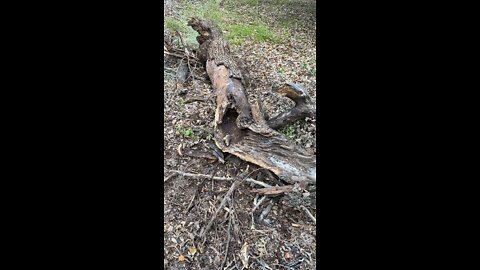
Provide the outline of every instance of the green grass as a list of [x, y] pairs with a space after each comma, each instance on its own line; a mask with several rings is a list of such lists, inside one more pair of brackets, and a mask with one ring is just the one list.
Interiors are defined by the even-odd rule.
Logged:
[[263, 0], [232, 0], [228, 2], [231, 2], [237, 4], [245, 4], [253, 6], [258, 6], [263, 4], [266, 5], [279, 5], [288, 4], [293, 2], [294, 3], [296, 1], [292, 0], [271, 0], [267, 1]]
[[239, 45], [244, 41], [248, 39], [252, 39], [261, 42], [268, 42], [277, 43], [281, 42], [281, 38], [274, 33], [269, 27], [261, 22], [253, 22], [255, 23], [243, 24], [234, 24], [225, 26], [226, 33], [226, 37], [232, 45]]
[[187, 30], [187, 26], [186, 23], [184, 24], [178, 20], [175, 19], [170, 17], [166, 17], [164, 20], [165, 28], [171, 31], [172, 32], [179, 31], [184, 32]]
[[220, 0], [208, 0], [202, 3], [194, 3], [184, 0], [182, 3], [181, 16], [185, 23], [169, 18], [165, 18], [165, 28], [174, 31], [179, 31], [184, 32], [187, 44], [194, 47], [198, 46], [196, 39], [197, 34], [194, 30], [187, 26], [187, 22], [188, 18], [195, 17], [211, 20], [220, 26], [230, 44], [234, 46], [242, 44], [245, 40], [250, 39], [261, 42], [266, 42], [279, 43], [283, 41], [283, 37], [274, 33], [271, 28], [260, 20], [252, 21], [254, 22], [245, 23], [248, 19], [248, 14], [242, 14], [231, 12], [226, 8], [219, 5]]
[[234, 1], [238, 4], [247, 4], [253, 6], [259, 6], [261, 2], [259, 1], [261, 0], [236, 0], [238, 1]]
[[192, 3], [186, 0], [184, 5], [185, 7], [182, 14], [189, 18], [192, 17], [199, 17], [204, 19], [208, 19], [218, 23], [222, 21], [225, 14], [222, 11], [219, 5], [218, 0], [208, 0], [201, 4], [199, 3]]
[[174, 31], [179, 31], [183, 33], [185, 38], [185, 41], [190, 48], [197, 48], [198, 44], [196, 40], [196, 36], [199, 34], [191, 28], [192, 27], [187, 26], [187, 20], [186, 18], [181, 21], [170, 17], [166, 17], [164, 20], [165, 29], [166, 29], [172, 33], [176, 32]]

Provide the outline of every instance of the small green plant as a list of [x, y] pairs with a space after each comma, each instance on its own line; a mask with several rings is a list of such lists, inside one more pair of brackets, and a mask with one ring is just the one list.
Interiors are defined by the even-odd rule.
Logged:
[[290, 126], [285, 127], [279, 130], [279, 132], [283, 134], [287, 139], [292, 140], [294, 139], [295, 135], [295, 130], [294, 126], [290, 125]]
[[283, 75], [285, 72], [286, 71], [282, 68], [279, 68], [279, 73]]
[[182, 136], [185, 137], [191, 137], [189, 136], [193, 135], [193, 130], [191, 127], [186, 130], [182, 132]]
[[193, 134], [193, 138], [195, 138], [193, 130], [191, 127], [185, 130], [180, 126], [176, 126], [176, 128], [175, 128], [177, 132], [179, 132], [181, 136], [187, 138], [192, 136]]

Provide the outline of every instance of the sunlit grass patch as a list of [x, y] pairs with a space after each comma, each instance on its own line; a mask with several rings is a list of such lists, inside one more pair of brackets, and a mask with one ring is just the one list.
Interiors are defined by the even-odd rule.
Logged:
[[[233, 46], [242, 44], [245, 40], [250, 39], [261, 42], [267, 42], [278, 43], [283, 40], [282, 36], [275, 34], [269, 26], [259, 20], [253, 22], [245, 23], [243, 22], [248, 20], [248, 14], [242, 14], [230, 12], [228, 8], [221, 7], [219, 4], [220, 0], [208, 0], [202, 3], [185, 1], [181, 12], [182, 16], [185, 20], [185, 27], [187, 19], [194, 17], [210, 20], [219, 25], [219, 27], [223, 30], [228, 41]], [[183, 27], [181, 31], [186, 33], [187, 43], [196, 43], [196, 38], [197, 34], [189, 26], [186, 31]], [[177, 28], [181, 27], [175, 23], [169, 22], [172, 28]]]
[[261, 42], [268, 42], [277, 43], [281, 41], [281, 38], [274, 33], [266, 24], [258, 23], [242, 24], [237, 24], [229, 25], [225, 27], [226, 35], [232, 45], [236, 45], [241, 44], [244, 40], [248, 39], [252, 39]]

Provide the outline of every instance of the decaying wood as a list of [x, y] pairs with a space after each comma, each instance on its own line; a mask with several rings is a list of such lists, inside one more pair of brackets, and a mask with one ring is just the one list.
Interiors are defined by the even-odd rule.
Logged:
[[252, 190], [252, 192], [264, 195], [277, 195], [290, 192], [292, 191], [294, 186], [292, 185], [288, 185], [284, 186], [275, 186]]
[[270, 195], [274, 196], [286, 193], [292, 192], [297, 192], [305, 190], [307, 186], [307, 182], [299, 182], [292, 185], [276, 186], [265, 186], [265, 188], [256, 189], [250, 190], [254, 193], [256, 193], [264, 195]]
[[199, 45], [198, 58], [204, 64], [215, 91], [216, 101], [214, 140], [217, 146], [224, 152], [230, 153], [244, 160], [258, 165], [271, 171], [288, 183], [304, 182], [312, 184], [316, 184], [316, 163], [315, 156], [306, 153], [306, 151], [292, 144], [281, 134], [273, 128], [281, 127], [284, 122], [291, 122], [306, 116], [305, 110], [314, 108], [306, 92], [294, 85], [289, 84], [279, 88], [277, 92], [295, 101], [296, 105], [290, 112], [283, 113], [271, 119], [267, 122], [261, 109], [259, 101], [249, 103], [243, 83], [242, 74], [236, 63], [230, 54], [230, 50], [221, 30], [218, 26], [207, 20], [192, 18], [188, 24], [200, 34], [197, 38]]
[[295, 106], [291, 110], [283, 112], [276, 116], [271, 119], [269, 119], [267, 123], [270, 128], [276, 129], [281, 128], [306, 117], [315, 117], [316, 111], [316, 107], [307, 92], [299, 85], [295, 84], [288, 83], [274, 90], [279, 94], [285, 96], [295, 102]]

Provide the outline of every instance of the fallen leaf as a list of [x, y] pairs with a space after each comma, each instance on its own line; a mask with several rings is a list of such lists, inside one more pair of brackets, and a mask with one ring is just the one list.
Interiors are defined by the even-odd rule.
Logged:
[[289, 252], [286, 252], [284, 256], [285, 259], [289, 259], [293, 257], [292, 256]]
[[248, 269], [248, 258], [249, 260], [248, 251], [248, 244], [249, 243], [245, 242], [240, 251], [240, 258], [244, 267]]
[[185, 259], [186, 258], [182, 255], [179, 255], [178, 260], [180, 261], [184, 261]]
[[189, 246], [188, 249], [189, 254], [193, 256], [194, 255], [196, 254], [197, 250], [194, 246], [192, 247]]
[[302, 226], [298, 224], [292, 223], [292, 227], [300, 227]]

